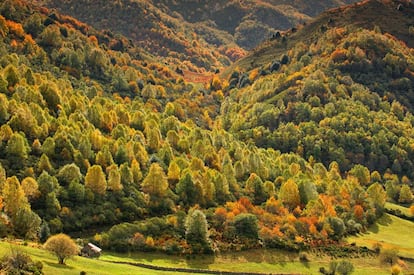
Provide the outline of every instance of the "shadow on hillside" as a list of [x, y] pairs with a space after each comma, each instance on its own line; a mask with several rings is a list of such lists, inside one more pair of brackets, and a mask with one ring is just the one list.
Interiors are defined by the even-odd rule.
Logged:
[[[153, 265], [157, 265], [157, 260], [160, 258], [155, 257], [155, 258], [150, 254], [148, 257], [145, 253], [141, 255], [140, 254], [140, 259], [142, 259], [144, 263], [147, 263]], [[166, 257], [165, 256], [164, 261], [175, 266], [180, 265], [183, 261], [183, 259], [173, 256], [169, 256], [171, 257]], [[137, 259], [137, 257], [136, 255], [132, 255], [131, 258], [135, 260]], [[158, 256], [162, 259], [162, 255], [156, 255]]]
[[259, 263], [263, 263], [263, 262], [271, 264], [276, 264], [282, 267], [286, 265], [289, 262], [293, 262], [297, 260], [297, 256], [299, 256], [295, 253], [292, 253], [281, 250], [275, 249], [269, 249], [261, 251], [255, 250], [251, 252], [253, 253], [249, 253], [243, 257], [245, 261], [250, 262]]
[[195, 255], [191, 258], [187, 258], [186, 261], [187, 265], [189, 268], [200, 269], [209, 269], [209, 266], [215, 262], [215, 256], [211, 255]]
[[390, 215], [383, 215], [379, 220], [378, 218], [377, 223], [382, 225], [386, 226], [392, 223], [392, 219]]
[[379, 227], [378, 225], [386, 226], [391, 224], [392, 222], [392, 220], [390, 216], [388, 215], [384, 215], [379, 219], [378, 219], [376, 223], [369, 227], [368, 232], [377, 233], [378, 233], [379, 229]]
[[309, 261], [301, 261], [301, 263], [305, 268], [310, 269], [310, 265]]
[[367, 231], [370, 232], [374, 233], [378, 233], [379, 229], [378, 224], [376, 223], [372, 225], [372, 227], [371, 225]]
[[59, 263], [48, 261], [47, 261], [42, 262], [46, 265], [56, 268], [61, 269], [65, 269], [70, 270], [75, 269], [74, 267], [67, 265], [57, 264]]

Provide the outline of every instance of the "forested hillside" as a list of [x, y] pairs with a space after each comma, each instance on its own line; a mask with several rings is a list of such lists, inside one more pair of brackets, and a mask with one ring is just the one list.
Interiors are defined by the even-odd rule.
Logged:
[[[385, 200], [411, 204], [413, 122], [411, 98], [414, 66], [413, 50], [379, 28], [372, 30], [336, 26], [313, 32], [315, 43], [300, 43], [284, 48], [290, 37], [280, 37], [272, 42], [279, 56], [250, 69], [243, 65], [249, 58], [266, 59], [259, 51], [241, 61], [228, 80], [216, 75], [206, 86], [186, 82], [181, 75], [123, 36], [97, 30], [75, 19], [21, 0], [8, 0], [0, 3], [0, 167], [1, 211], [0, 234], [44, 240], [52, 233], [72, 233], [99, 232], [92, 239], [102, 247], [119, 250], [159, 250], [174, 253], [203, 253], [261, 247], [277, 247], [295, 250], [340, 242], [344, 236], [361, 232], [383, 214]], [[380, 8], [395, 10], [394, 2]]]
[[[230, 85], [227, 91], [230, 95], [222, 106], [222, 121], [224, 128], [229, 130], [243, 140], [252, 141], [258, 146], [276, 148], [284, 152], [296, 152], [307, 159], [312, 156], [316, 161], [321, 161], [327, 165], [332, 161], [338, 162], [342, 170], [348, 170], [356, 164], [362, 164], [372, 171], [377, 170], [382, 174], [388, 171], [412, 178], [413, 164], [411, 149], [413, 98], [414, 63], [413, 50], [404, 43], [412, 45], [414, 40], [412, 28], [409, 24], [414, 18], [412, 5], [397, 10], [398, 2], [392, 2], [387, 4], [376, 1], [367, 1], [354, 7], [343, 8], [323, 14], [319, 19], [293, 34], [279, 38], [234, 65], [250, 71], [250, 75], [236, 70], [229, 79], [229, 83], [238, 83], [240, 87], [252, 82], [246, 89], [232, 90], [235, 85]], [[372, 21], [364, 27], [362, 23], [374, 18], [373, 14], [381, 13], [387, 18], [394, 18], [395, 23], [399, 22], [400, 29], [393, 24], [391, 28], [380, 18]], [[353, 23], [345, 24], [357, 14], [362, 14]], [[292, 47], [286, 52], [287, 43], [291, 43]], [[394, 36], [405, 38], [405, 43], [399, 40]], [[390, 32], [383, 32], [382, 27]]]
[[101, 0], [99, 1], [38, 1], [42, 5], [46, 5], [52, 8], [57, 8], [62, 12], [74, 16], [98, 29], [122, 34], [133, 41], [140, 47], [163, 59], [164, 62], [172, 67], [177, 67], [181, 70], [190, 70], [195, 72], [214, 71], [229, 65], [233, 61], [239, 58], [245, 54], [245, 50], [241, 49], [233, 40], [232, 35], [217, 29], [212, 24], [202, 24], [194, 25], [183, 20], [182, 15], [158, 8], [150, 1], [107, 1]]
[[51, 8], [56, 8], [63, 13], [71, 15], [99, 29], [105, 29], [121, 33], [136, 42], [151, 53], [165, 57], [166, 62], [179, 65], [183, 69], [213, 71], [229, 65], [229, 60], [234, 61], [246, 53], [245, 49], [251, 49], [272, 36], [278, 31], [289, 29], [310, 19], [326, 9], [357, 1], [285, 1], [281, 0], [263, 1], [250, 0], [246, 1], [171, 1], [167, 0], [159, 1], [132, 0], [114, 1], [75, 1], [43, 0], [38, 2]]

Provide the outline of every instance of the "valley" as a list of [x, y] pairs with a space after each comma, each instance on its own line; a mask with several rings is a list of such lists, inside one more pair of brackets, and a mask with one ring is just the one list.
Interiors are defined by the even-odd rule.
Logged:
[[[414, 132], [414, 4], [409, 1], [386, 0], [346, 1], [214, 1], [156, 1], [132, 0], [112, 1], [0, 0], [0, 232], [1, 272], [38, 274], [167, 274], [183, 267], [182, 272], [236, 272], [296, 274], [407, 274], [414, 272], [414, 246], [409, 239], [413, 228]], [[95, 259], [77, 256], [84, 247], [92, 248], [89, 257], [100, 256]]]

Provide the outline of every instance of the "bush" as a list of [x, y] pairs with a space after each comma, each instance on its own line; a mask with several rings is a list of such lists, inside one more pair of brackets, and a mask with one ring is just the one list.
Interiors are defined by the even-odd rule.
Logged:
[[299, 255], [299, 260], [302, 262], [309, 262], [309, 257], [307, 253], [303, 252], [302, 251]]
[[352, 263], [348, 261], [343, 260], [339, 262], [333, 261], [332, 260], [329, 264], [329, 270], [325, 269], [327, 268], [321, 267], [319, 268], [319, 272], [323, 274], [335, 274], [346, 275], [350, 274], [354, 271], [354, 267]]
[[374, 243], [372, 247], [372, 248], [375, 252], [376, 254], [380, 254], [380, 253], [382, 246], [381, 244], [377, 242], [378, 243]]
[[409, 28], [409, 32], [410, 36], [413, 36], [414, 38], [414, 26], [410, 26]]
[[236, 231], [238, 235], [243, 237], [255, 239], [258, 239], [258, 223], [257, 218], [255, 215], [251, 214], [241, 214], [237, 216], [236, 216], [234, 220], [234, 224]]
[[384, 249], [382, 250], [381, 251], [379, 257], [380, 262], [383, 263], [389, 263], [391, 266], [397, 262], [398, 258], [398, 250], [394, 249]]
[[344, 261], [339, 262], [336, 267], [336, 273], [343, 275], [351, 274], [354, 270], [354, 267], [352, 263], [348, 261], [342, 260]]
[[3, 257], [0, 261], [0, 273], [3, 274], [42, 274], [43, 264], [40, 262], [33, 262], [29, 255], [22, 251], [18, 249], [12, 249], [10, 254]]
[[392, 275], [396, 275], [400, 274], [402, 270], [401, 271], [401, 267], [397, 264], [394, 264], [391, 268], [391, 273]]
[[285, 53], [281, 58], [280, 63], [283, 64], [288, 64], [289, 62], [289, 58]]

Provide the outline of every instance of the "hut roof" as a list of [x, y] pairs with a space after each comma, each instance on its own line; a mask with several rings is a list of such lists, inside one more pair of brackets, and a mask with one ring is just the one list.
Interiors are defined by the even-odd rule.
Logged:
[[102, 250], [102, 249], [95, 245], [91, 243], [86, 244], [90, 247], [90, 249], [96, 253], [100, 253]]

